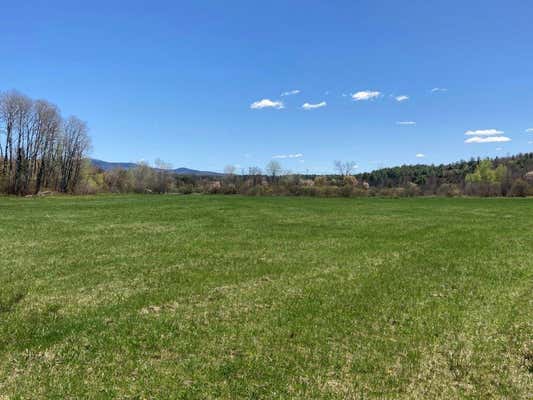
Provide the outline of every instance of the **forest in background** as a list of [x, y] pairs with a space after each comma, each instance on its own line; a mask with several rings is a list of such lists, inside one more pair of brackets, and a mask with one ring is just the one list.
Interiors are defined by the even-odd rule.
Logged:
[[170, 172], [168, 166], [158, 160], [153, 168], [147, 164], [141, 164], [129, 169], [117, 168], [106, 171], [93, 166], [87, 169], [79, 191], [86, 193], [110, 192], [117, 193], [173, 193], [190, 194], [195, 193], [220, 194], [267, 195], [284, 195], [334, 197], [382, 196], [393, 197], [432, 196], [506, 196], [521, 197], [533, 195], [533, 153], [526, 153], [513, 156], [491, 159], [475, 159], [448, 164], [436, 165], [407, 165], [391, 168], [385, 168], [365, 173], [353, 174], [355, 163], [337, 161], [333, 163], [338, 173], [330, 175], [318, 175], [298, 174], [284, 171], [280, 163], [276, 161], [269, 162], [263, 171], [258, 167], [251, 167], [239, 174], [232, 165], [227, 166], [223, 176], [180, 175]]

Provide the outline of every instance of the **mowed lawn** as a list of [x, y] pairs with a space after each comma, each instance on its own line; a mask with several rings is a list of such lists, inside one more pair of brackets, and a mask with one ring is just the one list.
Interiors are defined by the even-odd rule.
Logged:
[[121, 196], [26, 198], [0, 198], [0, 399], [80, 398], [163, 399], [345, 399], [349, 398], [426, 399], [480, 398], [531, 399], [533, 395], [533, 199], [331, 199], [272, 197], [131, 195]]

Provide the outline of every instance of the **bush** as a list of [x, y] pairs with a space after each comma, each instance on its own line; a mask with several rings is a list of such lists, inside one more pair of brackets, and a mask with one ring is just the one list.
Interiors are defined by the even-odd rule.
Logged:
[[524, 180], [520, 178], [513, 182], [510, 193], [512, 197], [526, 197], [528, 194], [528, 183]]
[[353, 176], [349, 175], [343, 177], [343, 185], [346, 186], [355, 187], [358, 183], [357, 179]]
[[437, 190], [437, 195], [440, 196], [452, 197], [456, 197], [461, 195], [461, 191], [457, 185], [453, 184], [443, 183]]
[[406, 197], [406, 193], [405, 188], [383, 188], [377, 191], [376, 190], [376, 195], [379, 196], [397, 198], [402, 197]]
[[421, 191], [418, 185], [412, 182], [409, 182], [405, 187], [403, 194], [404, 195], [408, 197], [412, 197], [421, 195]]
[[307, 196], [311, 196], [313, 197], [318, 196], [320, 191], [318, 187], [310, 186], [305, 186], [300, 188], [298, 195]]
[[243, 187], [241, 190], [241, 194], [247, 195], [250, 196], [259, 196], [270, 195], [274, 194], [270, 186], [262, 185], [258, 185], [260, 186]]
[[327, 178], [324, 176], [316, 176], [314, 180], [314, 184], [317, 186], [326, 186], [327, 184]]
[[350, 185], [347, 185], [340, 187], [339, 190], [340, 195], [344, 197], [351, 197], [352, 193], [353, 193], [354, 187]]
[[235, 185], [232, 183], [228, 184], [226, 184], [221, 186], [218, 192], [219, 193], [229, 195], [233, 194], [237, 194], [237, 190]]
[[481, 196], [486, 197], [493, 196], [497, 196], [501, 195], [501, 188], [499, 183], [479, 182], [470, 182], [466, 184], [465, 190], [466, 194], [476, 196]]
[[98, 180], [93, 178], [94, 177], [86, 177], [88, 178], [82, 180], [77, 186], [74, 194], [92, 195], [96, 194], [102, 191], [103, 190], [103, 186]]
[[194, 189], [193, 185], [189, 184], [185, 184], [187, 185], [180, 186], [178, 189], [178, 193], [185, 194], [192, 194], [194, 190]]

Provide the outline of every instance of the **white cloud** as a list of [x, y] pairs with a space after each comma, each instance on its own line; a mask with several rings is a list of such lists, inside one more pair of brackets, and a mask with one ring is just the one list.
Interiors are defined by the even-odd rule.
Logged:
[[526, 132], [531, 133], [533, 133], [533, 128], [530, 128], [526, 129]]
[[399, 95], [401, 96], [397, 96], [396, 95], [395, 100], [399, 102], [407, 101], [409, 98], [409, 96], [403, 95]]
[[528, 144], [533, 144], [533, 141], [528, 141]]
[[372, 91], [366, 90], [368, 91], [360, 91], [351, 95], [353, 100], [356, 101], [362, 101], [371, 100], [377, 98], [381, 95], [381, 92], [377, 91]]
[[272, 156], [272, 158], [279, 159], [287, 159], [287, 158], [291, 159], [295, 158], [299, 158], [303, 157], [303, 154], [301, 153], [297, 153], [293, 154], [288, 154], [276, 155]]
[[282, 93], [281, 96], [286, 96], [295, 95], [301, 93], [301, 91], [297, 89], [288, 91]]
[[310, 110], [319, 108], [324, 107], [328, 104], [324, 101], [322, 101], [322, 102], [314, 104], [307, 103], [307, 102], [302, 105], [302, 108], [306, 110]]
[[431, 93], [442, 92], [446, 92], [449, 90], [446, 88], [442, 88], [436, 87], [432, 89], [431, 88]]
[[475, 136], [465, 140], [465, 143], [469, 144], [470, 143], [491, 143], [508, 142], [512, 140], [508, 137], [504, 136], [489, 136], [487, 137]]
[[397, 125], [412, 126], [416, 125], [416, 122], [414, 121], [397, 121], [396, 123]]
[[279, 101], [273, 101], [269, 99], [263, 99], [255, 102], [250, 105], [251, 110], [252, 109], [258, 109], [269, 108], [282, 109], [285, 107], [284, 106], [283, 102]]
[[415, 156], [415, 157], [420, 158], [425, 158], [425, 154], [421, 153], [417, 153]]
[[504, 133], [505, 132], [495, 129], [486, 129], [482, 130], [469, 130], [465, 132], [465, 135], [472, 136], [489, 136], [500, 135]]
[[498, 147], [494, 150], [499, 151], [503, 150], [503, 148], [502, 147]]

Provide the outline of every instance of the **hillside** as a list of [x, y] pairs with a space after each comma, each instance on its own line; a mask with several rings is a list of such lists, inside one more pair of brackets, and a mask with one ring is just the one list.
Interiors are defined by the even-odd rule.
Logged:
[[[405, 165], [378, 169], [373, 171], [357, 174], [355, 178], [368, 182], [371, 186], [380, 188], [385, 187], [398, 187], [409, 183], [413, 183], [419, 185], [424, 188], [434, 188], [446, 184], [451, 184], [464, 185], [466, 176], [474, 172], [480, 163], [480, 158], [460, 161], [446, 164], [434, 165], [421, 164], [413, 165]], [[527, 173], [533, 170], [533, 152], [504, 157], [498, 157], [489, 159], [493, 167], [497, 167], [503, 164], [507, 169], [507, 179], [510, 181], [520, 178], [524, 178]]]
[[[95, 159], [90, 159], [91, 163], [96, 167], [104, 171], [109, 171], [115, 169], [124, 169], [126, 170], [134, 168], [139, 164], [128, 162], [111, 162]], [[204, 171], [191, 169], [183, 167], [170, 170], [172, 172], [179, 175], [209, 176], [220, 176], [224, 174], [211, 171]]]

